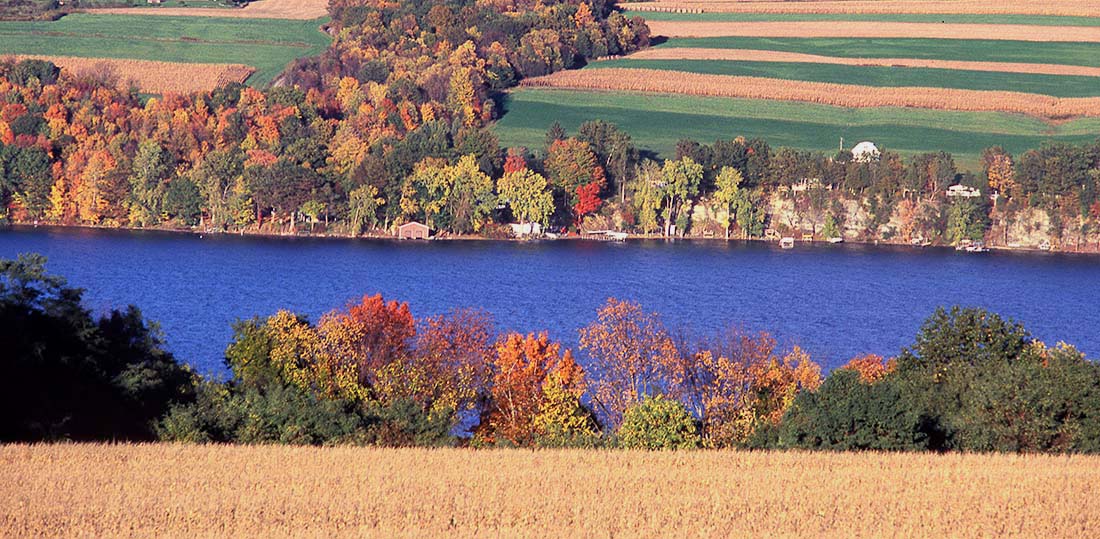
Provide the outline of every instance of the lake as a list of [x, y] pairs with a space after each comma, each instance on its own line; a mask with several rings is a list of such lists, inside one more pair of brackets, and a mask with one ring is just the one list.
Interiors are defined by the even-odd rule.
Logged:
[[65, 276], [72, 285], [87, 288], [85, 303], [96, 312], [133, 303], [163, 328], [169, 349], [203, 373], [224, 374], [223, 352], [232, 337], [231, 322], [287, 308], [314, 319], [367, 293], [408, 302], [415, 316], [434, 315], [458, 307], [482, 308], [494, 314], [499, 329], [544, 330], [574, 348], [578, 329], [590, 322], [606, 297], [628, 298], [661, 313], [667, 325], [705, 334], [733, 325], [772, 332], [784, 346], [800, 345], [826, 368], [839, 366], [855, 355], [870, 352], [890, 356], [911, 343], [922, 321], [939, 305], [981, 306], [1023, 322], [1034, 335], [1053, 345], [1058, 339], [1076, 345], [1094, 359], [1100, 355], [1100, 258], [1065, 254], [1009, 253], [965, 254], [948, 249], [816, 244], [783, 251], [773, 244], [711, 241], [632, 241], [624, 243], [577, 241], [533, 242], [458, 241], [408, 242], [311, 238], [266, 238], [79, 229], [19, 228], [0, 231], [0, 257], [9, 258], [29, 251], [49, 256], [48, 272]]

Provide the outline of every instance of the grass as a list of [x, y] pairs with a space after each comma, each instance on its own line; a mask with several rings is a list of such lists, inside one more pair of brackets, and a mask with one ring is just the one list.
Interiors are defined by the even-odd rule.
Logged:
[[689, 138], [707, 142], [740, 136], [765, 138], [773, 147], [783, 146], [832, 152], [843, 136], [848, 147], [861, 140], [870, 140], [881, 146], [907, 154], [942, 150], [950, 152], [963, 167], [977, 170], [981, 150], [999, 144], [1013, 153], [1037, 147], [1045, 140], [1054, 139], [1076, 142], [1092, 140], [1100, 129], [1100, 119], [1083, 119], [1053, 126], [1034, 118], [1013, 114], [886, 108], [852, 109], [813, 104], [760, 100], [667, 95], [636, 94], [527, 88], [511, 92], [503, 102], [507, 112], [494, 128], [503, 145], [542, 149], [547, 128], [556, 120], [571, 133], [587, 120], [601, 119], [614, 123], [628, 132], [639, 147], [663, 157], [672, 157], [677, 140]]
[[1027, 42], [1023, 41], [886, 38], [767, 38], [745, 37], [716, 37], [712, 38], [672, 38], [658, 46], [665, 47], [679, 47], [769, 50], [851, 58], [909, 58], [1001, 62], [1016, 62], [1073, 65], [1100, 67], [1100, 43], [1066, 42]]
[[800, 13], [679, 13], [634, 11], [626, 10], [624, 16], [640, 16], [648, 20], [661, 21], [751, 22], [772, 21], [867, 21], [974, 24], [1011, 24], [1049, 26], [1100, 26], [1100, 17], [1077, 16], [1079, 17], [1011, 14], [923, 14], [901, 13], [886, 14]]
[[0, 535], [22, 537], [53, 536], [290, 537], [308, 536], [427, 537], [972, 537], [1088, 537], [1100, 534], [1100, 457], [1086, 456], [843, 453], [558, 451], [437, 449], [323, 448], [273, 446], [67, 445], [0, 446]]
[[253, 66], [258, 70], [247, 82], [254, 86], [262, 86], [268, 83], [296, 58], [319, 54], [329, 45], [329, 38], [318, 30], [322, 20], [304, 21], [297, 20], [177, 17], [148, 17], [144, 16], [82, 13], [69, 15], [55, 22], [0, 22], [0, 54], [62, 55], [101, 58], [122, 58], [176, 62], [211, 63], [240, 63]]
[[1002, 90], [1049, 95], [1060, 97], [1086, 97], [1100, 95], [1100, 80], [1095, 77], [1030, 74], [927, 68], [862, 66], [787, 62], [750, 62], [715, 60], [644, 60], [622, 59], [592, 63], [589, 68], [604, 68], [619, 67], [656, 69], [720, 75], [751, 76], [792, 80], [889, 87], [918, 86], [980, 90]]

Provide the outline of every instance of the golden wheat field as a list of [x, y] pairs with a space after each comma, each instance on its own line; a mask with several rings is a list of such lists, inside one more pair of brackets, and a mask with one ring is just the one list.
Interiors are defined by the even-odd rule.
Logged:
[[217, 87], [233, 82], [243, 83], [254, 72], [256, 68], [240, 64], [211, 64], [185, 63], [127, 59], [70, 57], [66, 56], [18, 55], [16, 59], [40, 59], [50, 61], [62, 69], [78, 75], [94, 72], [115, 78], [124, 85], [129, 82], [134, 83], [142, 92], [163, 94], [168, 93], [184, 94], [212, 90]]
[[1019, 14], [1065, 16], [1095, 16], [1100, 13], [1100, 2], [1093, 0], [1039, 0], [1032, 2], [1009, 1], [965, 0], [845, 0], [832, 1], [826, 0], [797, 2], [781, 1], [679, 0], [661, 1], [656, 2], [619, 3], [620, 8], [641, 11], [679, 11], [702, 12], [757, 13], [875, 14], [909, 13], [918, 14]]
[[562, 451], [437, 449], [319, 448], [274, 446], [68, 445], [0, 446], [0, 536], [148, 536], [193, 537], [378, 536], [637, 537], [641, 536], [756, 537], [1096, 537], [1100, 530], [1100, 458], [1077, 456], [695, 452]]
[[1100, 97], [1064, 98], [1018, 92], [954, 89], [931, 87], [881, 87], [800, 81], [757, 77], [704, 74], [663, 70], [628, 68], [597, 69], [560, 71], [550, 75], [522, 80], [522, 86], [594, 90], [625, 91], [806, 102], [845, 107], [910, 107], [947, 110], [1019, 113], [1047, 119], [1059, 120], [1085, 116], [1100, 116]]
[[810, 38], [840, 37], [849, 38], [913, 38], [936, 39], [992, 39], [1039, 42], [1100, 42], [1100, 27], [1072, 26], [1048, 26], [1005, 24], [912, 23], [908, 22], [864, 21], [774, 21], [754, 22], [668, 21], [653, 20], [647, 22], [653, 34], [668, 37], [787, 37]]
[[97, 13], [107, 13], [137, 15], [192, 16], [246, 18], [267, 18], [301, 20], [310, 20], [327, 16], [328, 0], [259, 0], [239, 9], [164, 7], [110, 8], [98, 8], [90, 11]]

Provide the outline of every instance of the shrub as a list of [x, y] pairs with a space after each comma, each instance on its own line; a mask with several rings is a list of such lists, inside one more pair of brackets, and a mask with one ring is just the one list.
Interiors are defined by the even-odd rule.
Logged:
[[622, 424], [618, 432], [619, 443], [623, 448], [656, 450], [665, 449], [689, 449], [696, 448], [701, 444], [696, 422], [680, 402], [657, 395], [647, 398], [627, 410], [624, 415]]

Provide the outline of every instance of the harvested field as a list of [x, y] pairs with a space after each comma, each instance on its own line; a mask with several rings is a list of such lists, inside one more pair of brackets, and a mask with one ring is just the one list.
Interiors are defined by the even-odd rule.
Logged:
[[0, 471], [7, 480], [0, 484], [0, 533], [7, 536], [319, 536], [438, 536], [609, 537], [613, 536], [988, 537], [1086, 537], [1100, 534], [1100, 458], [1073, 456], [696, 452], [564, 451], [435, 449], [323, 448], [268, 446], [150, 445], [17, 445], [0, 447]]
[[186, 8], [178, 7], [146, 7], [124, 8], [105, 8], [88, 10], [95, 13], [138, 15], [152, 15], [216, 17], [255, 18], [287, 19], [296, 20], [311, 20], [327, 16], [328, 0], [259, 0], [239, 9]]
[[1053, 42], [1100, 42], [1100, 27], [978, 24], [942, 24], [875, 21], [764, 21], [742, 22], [684, 21], [649, 21], [648, 25], [654, 35], [669, 37], [780, 37], [814, 38], [833, 37], [860, 38], [979, 39], [989, 39], [1015, 41]]
[[721, 0], [691, 0], [685, 1], [667, 1], [617, 4], [622, 9], [645, 11], [757, 13], [816, 13], [865, 14], [921, 13], [932, 14], [1015, 14], [1065, 16], [1100, 16], [1100, 2], [1093, 0], [1044, 0], [1032, 2], [1001, 2], [977, 0], [900, 0], [779, 2], [771, 1], [753, 2]]
[[123, 85], [132, 82], [143, 92], [161, 94], [171, 93], [184, 94], [210, 90], [234, 82], [243, 83], [256, 71], [253, 67], [240, 64], [205, 64], [141, 60], [29, 55], [16, 57], [20, 59], [31, 58], [47, 60], [67, 71], [77, 74], [93, 72], [116, 78]]
[[873, 87], [856, 85], [822, 83], [751, 77], [715, 75], [648, 69], [609, 68], [603, 69], [561, 71], [551, 75], [523, 80], [523, 86], [600, 90], [647, 92], [808, 102], [845, 107], [914, 107], [932, 109], [970, 111], [991, 111], [1025, 114], [1041, 118], [1056, 120], [1085, 116], [1100, 116], [1100, 97], [1078, 98], [1058, 98], [1042, 95], [1003, 91], [984, 91], [920, 87]]
[[1016, 73], [1100, 77], [1100, 67], [1026, 63], [1001, 62], [958, 61], [927, 59], [899, 58], [847, 58], [788, 52], [744, 49], [684, 48], [652, 48], [633, 53], [625, 58], [643, 60], [716, 60], [762, 62], [790, 62], [868, 66], [927, 68]]

